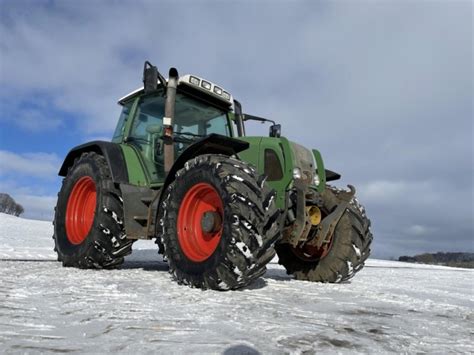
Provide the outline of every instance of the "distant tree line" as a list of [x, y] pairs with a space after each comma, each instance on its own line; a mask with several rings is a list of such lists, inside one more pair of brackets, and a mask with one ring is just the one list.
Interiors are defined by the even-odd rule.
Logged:
[[8, 194], [4, 193], [0, 193], [0, 212], [16, 216], [20, 216], [24, 211], [24, 210], [23, 206], [19, 204]]
[[426, 253], [413, 256], [400, 256], [398, 261], [419, 263], [451, 266], [455, 267], [474, 268], [474, 253], [458, 252], [439, 252], [437, 253]]

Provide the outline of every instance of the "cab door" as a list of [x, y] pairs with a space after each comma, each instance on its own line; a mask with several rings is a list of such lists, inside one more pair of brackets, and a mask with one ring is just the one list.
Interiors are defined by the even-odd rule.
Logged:
[[128, 131], [128, 135], [125, 138], [125, 143], [135, 150], [139, 156], [147, 176], [148, 183], [151, 184], [163, 183], [165, 178], [163, 152], [163, 142], [161, 138], [163, 133], [163, 123], [165, 99], [162, 95], [156, 96], [145, 96], [139, 99], [136, 111]]

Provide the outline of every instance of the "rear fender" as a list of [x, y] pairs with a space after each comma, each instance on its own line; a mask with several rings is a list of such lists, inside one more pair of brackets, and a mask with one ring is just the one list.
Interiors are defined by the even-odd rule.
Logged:
[[128, 172], [122, 150], [119, 144], [105, 141], [93, 141], [75, 147], [69, 151], [58, 173], [59, 176], [66, 176], [70, 167], [74, 164], [75, 159], [80, 157], [82, 153], [90, 152], [94, 152], [104, 156], [109, 166], [113, 182], [118, 183], [128, 183], [129, 181]]

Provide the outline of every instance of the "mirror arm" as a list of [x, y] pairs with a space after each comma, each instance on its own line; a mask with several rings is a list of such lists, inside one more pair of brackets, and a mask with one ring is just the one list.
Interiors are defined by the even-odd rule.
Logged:
[[167, 81], [157, 69], [157, 67], [152, 65], [149, 61], [145, 61], [144, 65], [143, 74], [143, 80], [145, 92], [149, 92], [154, 91], [157, 89], [157, 82], [158, 80], [165, 89], [167, 86]]
[[263, 123], [265, 122], [269, 122], [273, 124], [274, 126], [276, 123], [276, 122], [270, 119], [265, 118], [257, 116], [247, 114], [243, 114], [242, 117], [243, 117], [243, 121], [251, 120], [258, 121]]

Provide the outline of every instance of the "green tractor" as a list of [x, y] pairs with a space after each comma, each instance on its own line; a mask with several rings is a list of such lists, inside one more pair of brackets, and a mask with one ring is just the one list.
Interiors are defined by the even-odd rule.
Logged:
[[[59, 172], [64, 178], [55, 210], [54, 233], [55, 250], [64, 266], [103, 269], [116, 268], [122, 264], [125, 256], [131, 253], [133, 242], [138, 239], [155, 239], [160, 252], [169, 263], [170, 273], [178, 283], [205, 289], [229, 290], [246, 286], [265, 272], [267, 263], [277, 254], [279, 262], [298, 280], [337, 282], [348, 280], [361, 269], [369, 255], [372, 238], [370, 223], [363, 208], [354, 197], [355, 189], [349, 185], [349, 191], [332, 187], [327, 182], [339, 179], [340, 175], [324, 168], [320, 151], [307, 149], [281, 136], [281, 126], [270, 120], [243, 113], [240, 103], [220, 86], [194, 75], [179, 76], [176, 68], [171, 68], [167, 81], [150, 62], [145, 62], [143, 73], [144, 86], [119, 100], [122, 110], [112, 141], [94, 141], [75, 147], [68, 153]], [[245, 122], [249, 120], [271, 123], [269, 137], [246, 137]]]

